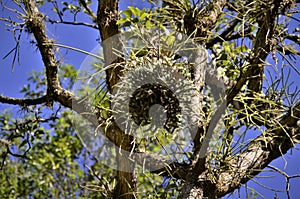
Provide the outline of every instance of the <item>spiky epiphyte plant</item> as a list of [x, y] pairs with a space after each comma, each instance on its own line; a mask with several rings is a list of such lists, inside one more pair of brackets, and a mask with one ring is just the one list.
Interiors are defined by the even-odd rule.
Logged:
[[193, 105], [192, 98], [195, 94], [195, 90], [192, 81], [178, 72], [174, 66], [169, 62], [167, 57], [158, 58], [154, 63], [149, 58], [141, 57], [127, 63], [135, 63], [133, 64], [127, 64], [124, 77], [119, 81], [114, 90], [112, 108], [117, 123], [125, 132], [138, 137], [145, 137], [142, 135], [137, 135], [137, 130], [141, 127], [148, 127], [141, 132], [145, 133], [149, 132], [153, 135], [147, 134], [147, 137], [155, 135], [158, 129], [163, 129], [169, 133], [178, 132], [192, 127], [188, 123], [187, 117], [193, 117], [193, 114], [197, 115], [197, 111]]

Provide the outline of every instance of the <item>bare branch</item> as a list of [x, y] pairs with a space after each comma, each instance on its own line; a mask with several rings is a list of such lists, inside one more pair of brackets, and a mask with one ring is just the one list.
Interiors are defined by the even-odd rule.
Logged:
[[86, 0], [79, 0], [80, 4], [85, 8], [88, 13], [92, 18], [93, 22], [96, 22], [97, 21], [97, 17], [93, 11], [89, 8], [85, 1]]
[[290, 179], [295, 178], [299, 178], [300, 176], [300, 174], [298, 174], [290, 176], [285, 172], [281, 170], [276, 167], [269, 165], [268, 167], [279, 173], [285, 177], [286, 183], [286, 190], [285, 190], [287, 194], [287, 198], [289, 199], [291, 198], [290, 195], [290, 191], [289, 193], [290, 187]]
[[277, 50], [283, 54], [284, 55], [296, 55], [300, 56], [300, 51], [298, 51], [295, 49], [294, 49], [287, 47], [277, 46], [276, 49]]
[[41, 104], [49, 102], [50, 98], [46, 95], [42, 97], [34, 99], [30, 99], [16, 98], [9, 97], [1, 95], [0, 96], [0, 103], [11, 104], [13, 105], [28, 106]]
[[57, 68], [58, 62], [55, 57], [54, 52], [51, 46], [46, 46], [42, 44], [46, 43], [50, 43], [51, 42], [47, 35], [46, 36], [45, 26], [43, 22], [44, 15], [38, 11], [38, 9], [35, 4], [35, 1], [32, 1], [32, 0], [25, 3], [25, 7], [28, 13], [28, 18], [26, 22], [27, 27], [33, 34], [37, 42], [37, 45], [40, 51], [40, 53], [46, 69], [47, 85], [47, 93], [49, 96], [53, 95], [54, 91], [58, 89], [60, 87], [57, 74], [58, 70]]
[[[47, 99], [59, 102], [61, 104], [66, 107], [74, 110], [79, 113], [91, 113], [91, 107], [75, 97], [71, 92], [62, 88], [59, 82], [58, 77], [58, 62], [55, 57], [53, 47], [52, 45], [44, 45], [52, 43], [46, 34], [46, 29], [44, 23], [43, 24], [44, 15], [38, 11], [38, 9], [35, 4], [35, 1], [30, 1], [25, 3], [25, 7], [28, 12], [28, 18], [26, 22], [27, 27], [33, 34], [37, 42], [37, 45], [40, 51], [42, 58], [44, 64], [46, 69], [47, 87]], [[87, 120], [88, 118], [96, 127], [99, 124], [98, 119], [94, 114], [89, 114], [92, 116], [86, 116]], [[21, 101], [20, 103], [25, 101]]]
[[229, 40], [228, 36], [233, 34], [229, 34], [233, 32], [235, 27], [238, 23], [241, 20], [237, 19], [234, 19], [229, 25], [221, 34], [216, 37], [213, 38], [206, 43], [206, 45], [209, 49], [210, 48], [215, 44], [218, 42], [226, 41]]
[[291, 34], [287, 34], [286, 33], [285, 38], [290, 40], [299, 45], [300, 45], [300, 39], [299, 35]]
[[70, 25], [83, 26], [89, 27], [95, 29], [99, 30], [98, 29], [98, 26], [96, 25], [82, 22], [78, 22], [74, 21], [75, 22], [69, 21], [63, 21], [53, 20], [48, 18], [47, 21], [53, 24], [55, 23], [58, 24], [66, 24]]

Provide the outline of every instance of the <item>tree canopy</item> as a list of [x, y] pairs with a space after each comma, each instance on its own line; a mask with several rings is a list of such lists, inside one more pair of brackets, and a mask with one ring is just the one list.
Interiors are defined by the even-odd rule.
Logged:
[[[245, 187], [245, 198], [262, 197], [257, 190], [247, 187], [247, 183], [263, 172], [275, 172], [285, 179], [284, 197], [291, 198], [290, 190], [291, 180], [300, 177], [300, 173], [293, 176], [270, 164], [273, 160], [284, 158], [286, 153], [295, 148], [299, 142], [300, 128], [299, 58], [300, 54], [299, 1], [285, 0], [210, 0], [206, 1], [172, 0], [151, 0], [135, 3], [131, 1], [124, 9], [124, 2], [116, 0], [40, 1], [26, 0], [0, 1], [3, 10], [10, 15], [0, 16], [1, 28], [9, 30], [15, 42], [12, 49], [5, 46], [4, 60], [10, 60], [12, 71], [16, 70], [15, 64], [22, 64], [22, 46], [30, 46], [33, 55], [41, 60], [43, 70], [33, 70], [28, 76], [27, 82], [18, 92], [19, 98], [7, 95], [5, 89], [0, 95], [2, 110], [0, 117], [1, 180], [0, 197], [8, 198], [221, 198]], [[90, 52], [76, 45], [89, 34], [89, 30], [96, 32], [93, 45], [97, 48]], [[69, 38], [73, 43], [60, 43], [60, 34], [71, 35], [81, 27], [84, 35], [80, 38]], [[73, 63], [67, 58], [75, 52], [86, 58], [82, 63]], [[53, 34], [52, 29], [67, 25], [70, 31]], [[276, 198], [280, 190], [269, 188]]]

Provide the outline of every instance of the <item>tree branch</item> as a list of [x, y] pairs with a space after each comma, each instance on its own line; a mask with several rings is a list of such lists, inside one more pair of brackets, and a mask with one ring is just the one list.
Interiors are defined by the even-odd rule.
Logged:
[[296, 55], [300, 56], [300, 51], [295, 50], [297, 49], [293, 49], [291, 48], [286, 46], [284, 47], [277, 45], [276, 48], [276, 50], [280, 52], [284, 55]]
[[179, 179], [184, 179], [185, 181], [187, 177], [187, 173], [191, 171], [192, 167], [190, 164], [181, 163], [175, 162], [171, 162], [170, 164], [170, 159], [168, 160], [164, 157], [158, 156], [144, 152], [142, 153], [135, 153], [134, 155], [134, 159], [142, 168], [146, 170], [150, 170], [153, 173], [159, 174], [161, 176], [166, 176]]
[[[104, 57], [106, 65], [114, 63], [118, 63], [122, 61], [115, 53], [115, 51], [123, 52], [122, 51], [121, 43], [117, 35], [119, 32], [119, 28], [117, 24], [117, 21], [119, 17], [118, 10], [118, 0], [105, 0], [103, 1], [99, 0], [98, 6], [97, 17], [97, 21], [102, 42], [103, 42]], [[119, 66], [106, 70], [106, 80], [109, 90], [112, 94], [112, 87], [118, 82], [121, 75], [122, 75], [121, 70], [122, 69], [121, 65], [117, 65]]]
[[1, 95], [0, 96], [0, 103], [15, 105], [26, 106], [36, 105], [46, 103], [50, 101], [50, 98], [46, 95], [42, 97], [34, 99], [29, 99], [17, 98], [9, 97]]
[[58, 70], [57, 68], [58, 62], [55, 57], [54, 52], [51, 45], [44, 45], [44, 43], [51, 43], [50, 39], [47, 37], [45, 29], [46, 29], [44, 23], [43, 24], [44, 15], [38, 11], [35, 1], [30, 0], [25, 2], [25, 7], [27, 11], [27, 15], [28, 19], [27, 18], [26, 24], [27, 28], [32, 32], [37, 42], [37, 45], [39, 49], [44, 64], [46, 69], [47, 87], [47, 95], [52, 96], [53, 96], [55, 91], [60, 87], [57, 74]]
[[[78, 99], [69, 91], [62, 88], [59, 82], [58, 75], [58, 62], [55, 57], [52, 45], [44, 45], [52, 43], [48, 37], [46, 33], [46, 28], [44, 22], [43, 24], [44, 15], [40, 12], [36, 6], [35, 1], [31, 0], [24, 3], [27, 13], [28, 17], [26, 23], [27, 27], [33, 34], [37, 42], [38, 47], [44, 64], [46, 69], [47, 87], [47, 99], [50, 100], [56, 101], [64, 106], [73, 110], [80, 114], [91, 113], [92, 108], [83, 102]], [[85, 115], [85, 117], [91, 121], [97, 127], [99, 124], [98, 118], [93, 114]], [[35, 102], [39, 102], [37, 99]]]
[[286, 33], [284, 37], [286, 37], [284, 38], [290, 40], [299, 45], [300, 45], [300, 39], [299, 35], [291, 34]]
[[[119, 28], [117, 24], [117, 20], [119, 19], [118, 6], [119, 0], [98, 0], [97, 21], [102, 42], [105, 62], [106, 65], [109, 65], [113, 63], [119, 63], [123, 60], [114, 53], [117, 51], [122, 52], [122, 48], [121, 43], [117, 34], [119, 33]], [[127, 155], [123, 155], [117, 151], [116, 153], [117, 159], [117, 183], [115, 187], [114, 194], [114, 198], [129, 199], [135, 198], [136, 190], [136, 177], [134, 173], [134, 163], [130, 161], [129, 157]], [[113, 136], [115, 145], [127, 151], [133, 151], [133, 137], [125, 133], [113, 122], [112, 127], [105, 131]], [[122, 72], [123, 67], [120, 63], [114, 67], [110, 68], [104, 72], [106, 72], [106, 81], [108, 88], [109, 92], [112, 93], [114, 85], [118, 83], [119, 80], [123, 73]]]
[[273, 42], [272, 44], [271, 40], [274, 36], [274, 34], [276, 19], [280, 14], [285, 13], [287, 9], [295, 3], [292, 1], [282, 1], [275, 0], [271, 1], [262, 1], [260, 7], [266, 11], [263, 15], [256, 16], [259, 27], [254, 43], [253, 51], [253, 55], [251, 59], [250, 58], [251, 67], [253, 71], [252, 76], [256, 78], [249, 80], [248, 86], [249, 90], [256, 92], [260, 92], [262, 88], [263, 72], [264, 70], [263, 63], [272, 48]]
[[[227, 91], [227, 98], [228, 104], [232, 103], [234, 98], [239, 92], [242, 87], [248, 82], [248, 89], [255, 92], [259, 92], [261, 90], [262, 82], [262, 78], [264, 69], [263, 65], [266, 58], [270, 51], [272, 43], [270, 42], [270, 38], [272, 38], [274, 34], [273, 35], [275, 24], [275, 19], [281, 12], [285, 12], [285, 9], [289, 7], [292, 2], [285, 2], [283, 6], [276, 6], [281, 4], [282, 1], [274, 1], [270, 3], [266, 3], [263, 5], [267, 5], [266, 10], [267, 14], [263, 15], [263, 17], [257, 19], [259, 25], [259, 29], [256, 36], [253, 49], [252, 48], [253, 55], [250, 59], [250, 64], [245, 72], [241, 74], [236, 83], [231, 89]], [[277, 10], [282, 8], [284, 10]]]
[[230, 35], [231, 35], [233, 34], [228, 34], [233, 32], [235, 27], [238, 23], [240, 20], [237, 18], [233, 20], [229, 25], [221, 34], [216, 37], [213, 38], [209, 40], [206, 44], [207, 47], [210, 48], [215, 44], [219, 42], [225, 41], [229, 39], [230, 38], [226, 38]]
[[93, 22], [96, 22], [97, 21], [97, 17], [93, 11], [89, 8], [85, 1], [86, 0], [79, 0], [80, 4], [85, 8], [87, 12], [92, 18]]
[[227, 160], [229, 167], [225, 171], [224, 169], [219, 173], [217, 182], [216, 183], [217, 187], [216, 188], [217, 196], [221, 197], [232, 191], [236, 189], [256, 175], [262, 171], [266, 167], [274, 160], [279, 157], [285, 154], [288, 150], [294, 146], [293, 140], [299, 139], [300, 135], [300, 128], [297, 124], [300, 119], [300, 102], [298, 102], [287, 114], [283, 116], [280, 122], [268, 134], [259, 136], [251, 142], [246, 150], [240, 154], [233, 157], [228, 157]]
[[99, 30], [98, 29], [98, 26], [96, 25], [82, 22], [78, 22], [74, 21], [75, 22], [69, 21], [63, 21], [53, 20], [48, 18], [47, 21], [53, 24], [55, 23], [58, 24], [66, 24], [70, 25], [83, 26], [89, 27], [95, 29]]

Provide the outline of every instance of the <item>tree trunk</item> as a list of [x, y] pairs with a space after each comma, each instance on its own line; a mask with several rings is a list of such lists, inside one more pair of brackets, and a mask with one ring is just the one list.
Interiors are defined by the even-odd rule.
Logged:
[[[120, 153], [120, 149], [131, 152], [132, 148], [132, 137], [127, 135], [120, 129], [114, 123], [112, 128], [109, 128], [107, 134], [112, 135], [111, 138], [116, 146], [117, 162], [117, 184], [114, 191], [114, 198], [118, 198], [127, 199], [135, 198], [134, 194], [134, 190], [136, 190], [136, 185], [134, 171], [134, 165], [129, 159], [126, 155]], [[103, 46], [105, 62], [107, 66], [108, 65], [121, 62], [122, 58], [115, 56], [114, 49], [122, 53], [122, 47], [118, 37], [119, 29], [117, 22], [119, 17], [118, 10], [118, 0], [99, 0], [98, 3], [97, 17], [97, 21], [99, 28], [100, 33]], [[122, 66], [117, 66], [106, 70], [106, 83], [107, 83], [109, 92], [112, 93], [114, 85], [118, 83], [119, 80], [122, 75]]]

